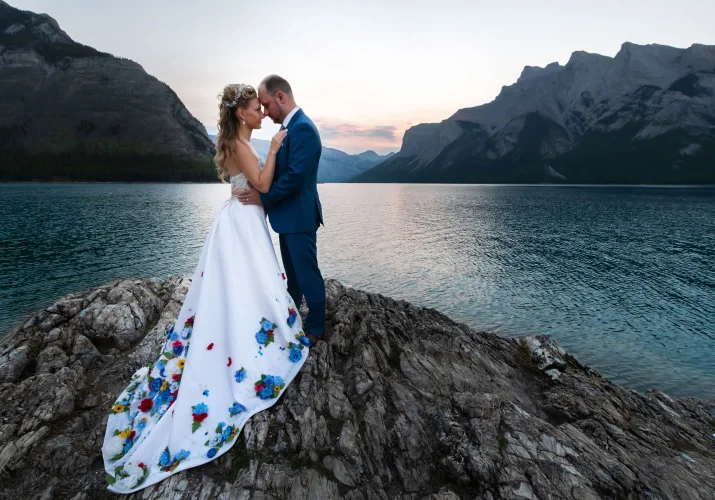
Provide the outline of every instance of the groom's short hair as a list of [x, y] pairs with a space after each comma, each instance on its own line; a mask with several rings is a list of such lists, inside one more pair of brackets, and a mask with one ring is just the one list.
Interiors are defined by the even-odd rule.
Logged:
[[277, 92], [281, 91], [287, 95], [292, 96], [292, 90], [290, 85], [287, 80], [277, 75], [269, 75], [262, 80], [261, 85], [265, 86], [267, 93], [272, 96], [275, 96]]

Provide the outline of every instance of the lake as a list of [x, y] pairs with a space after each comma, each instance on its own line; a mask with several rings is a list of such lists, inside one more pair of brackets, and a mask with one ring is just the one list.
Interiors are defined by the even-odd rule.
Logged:
[[[555, 336], [569, 352], [616, 383], [642, 391], [653, 387], [676, 396], [715, 397], [715, 187], [663, 187], [323, 184], [319, 186], [326, 224], [319, 232], [319, 260], [324, 275], [352, 286], [433, 308], [473, 327], [515, 337], [535, 333]], [[37, 308], [45, 307], [64, 294], [125, 277], [160, 277], [193, 272], [204, 238], [229, 189], [225, 184], [54, 184], [0, 184], [0, 333], [9, 331]]]

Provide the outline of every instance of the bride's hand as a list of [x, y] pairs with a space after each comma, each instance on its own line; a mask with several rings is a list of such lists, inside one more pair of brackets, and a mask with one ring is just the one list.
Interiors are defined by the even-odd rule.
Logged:
[[273, 137], [271, 141], [271, 145], [269, 150], [269, 154], [277, 154], [281, 146], [283, 141], [287, 134], [287, 128], [276, 133]]

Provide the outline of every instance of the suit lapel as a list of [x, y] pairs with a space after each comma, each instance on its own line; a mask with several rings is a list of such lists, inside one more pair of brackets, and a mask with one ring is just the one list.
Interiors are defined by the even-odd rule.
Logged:
[[288, 169], [288, 159], [290, 152], [290, 129], [304, 113], [301, 107], [293, 116], [292, 116], [286, 127], [288, 130], [288, 134], [285, 139], [283, 145], [279, 151], [276, 161], [277, 160], [276, 171], [282, 173]]

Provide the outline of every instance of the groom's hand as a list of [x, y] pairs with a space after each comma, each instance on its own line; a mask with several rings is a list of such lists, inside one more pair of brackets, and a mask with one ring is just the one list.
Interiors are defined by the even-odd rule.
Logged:
[[231, 191], [233, 195], [238, 197], [239, 201], [244, 205], [262, 205], [262, 200], [261, 202], [260, 196], [257, 190], [253, 189], [247, 189], [235, 188]]

